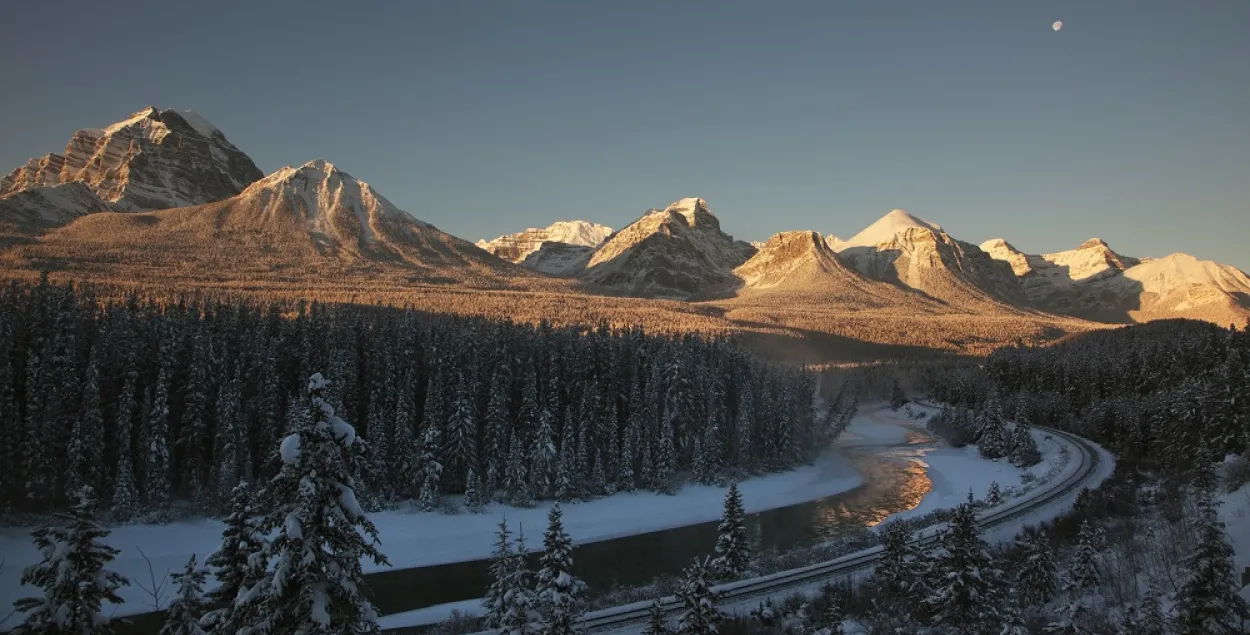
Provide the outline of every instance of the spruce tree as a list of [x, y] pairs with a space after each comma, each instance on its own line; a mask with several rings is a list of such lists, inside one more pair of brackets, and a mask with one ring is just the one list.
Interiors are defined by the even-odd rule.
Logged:
[[122, 393], [118, 400], [116, 425], [115, 429], [117, 449], [117, 468], [112, 501], [109, 515], [115, 522], [126, 522], [132, 520], [140, 513], [140, 502], [135, 475], [131, 441], [132, 437], [132, 417], [134, 401], [134, 379], [129, 377], [125, 381]]
[[836, 594], [826, 594], [827, 603], [821, 619], [824, 625], [818, 632], [822, 635], [843, 635], [845, 616], [840, 599]]
[[1026, 421], [1021, 420], [1016, 425], [1012, 436], [1009, 460], [1014, 465], [1021, 468], [1029, 467], [1035, 465], [1042, 460], [1036, 442], [1031, 433], [1031, 428]]
[[884, 530], [882, 538], [882, 552], [874, 571], [875, 591], [881, 595], [882, 604], [901, 610], [914, 601], [912, 590], [917, 577], [916, 553], [910, 541], [911, 533], [903, 523], [889, 523]]
[[82, 390], [81, 403], [78, 414], [73, 424], [68, 450], [69, 469], [66, 478], [66, 491], [75, 496], [86, 486], [98, 493], [104, 485], [104, 424], [101, 406], [99, 353], [93, 349]]
[[717, 598], [711, 587], [710, 562], [707, 558], [701, 560], [697, 558], [684, 570], [682, 583], [677, 595], [682, 602], [684, 611], [679, 623], [677, 632], [684, 635], [712, 635], [716, 633], [722, 616], [715, 606]]
[[586, 585], [572, 574], [572, 542], [563, 527], [560, 505], [555, 502], [548, 513], [548, 527], [544, 537], [544, 552], [541, 558], [537, 581], [537, 598], [542, 619], [542, 634], [547, 635], [566, 635], [581, 631], [581, 617], [584, 609], [581, 597]]
[[986, 506], [992, 508], [1002, 504], [1002, 491], [997, 481], [992, 481], [986, 495], [985, 502]]
[[481, 604], [485, 610], [485, 622], [488, 629], [502, 628], [508, 607], [506, 600], [516, 578], [512, 573], [515, 562], [510, 533], [507, 524], [506, 517], [501, 517], [494, 551], [492, 555], [489, 570], [492, 581]]
[[144, 481], [145, 485], [144, 489], [149, 505], [159, 510], [168, 508], [172, 495], [172, 486], [168, 393], [168, 382], [164, 363], [159, 370], [155, 394], [146, 413], [147, 449], [145, 454]]
[[1018, 540], [1016, 544], [1020, 547], [1022, 560], [1016, 573], [1016, 591], [1023, 606], [1040, 606], [1046, 604], [1053, 598], [1058, 586], [1057, 568], [1050, 548], [1042, 542], [1042, 534], [1032, 533]]
[[932, 589], [923, 602], [936, 623], [943, 626], [975, 631], [997, 622], [999, 618], [995, 595], [1001, 582], [1001, 574], [996, 570], [988, 552], [988, 546], [980, 534], [973, 505], [961, 504], [957, 509], [941, 542], [941, 551], [936, 559], [929, 585]]
[[526, 635], [535, 631], [535, 622], [540, 618], [535, 609], [535, 601], [530, 572], [526, 560], [526, 549], [523, 528], [519, 530], [509, 569], [509, 581], [506, 585], [507, 590], [502, 597], [503, 609], [501, 616], [500, 633], [504, 635]]
[[1068, 575], [1069, 581], [1069, 591], [1075, 594], [1083, 593], [1098, 586], [1101, 581], [1101, 575], [1098, 568], [1097, 553], [1095, 546], [1095, 533], [1092, 525], [1087, 521], [1083, 521], [1078, 534], [1078, 543], [1074, 563]]
[[1165, 635], [1168, 631], [1168, 619], [1163, 613], [1159, 590], [1156, 584], [1152, 581], [1140, 605], [1140, 635]]
[[[1198, 542], [1186, 561], [1188, 573], [1175, 597], [1176, 625], [1179, 635], [1230, 635], [1240, 632], [1242, 618], [1250, 617], [1245, 601], [1241, 599], [1233, 565], [1234, 552], [1226, 536], [1223, 523], [1219, 518], [1213, 492], [1209, 489], [1199, 491], [1196, 505]], [[1205, 471], [1210, 471], [1209, 466], [1204, 466]]]
[[465, 505], [468, 510], [475, 512], [481, 511], [484, 504], [484, 498], [482, 490], [482, 484], [478, 476], [476, 468], [470, 467], [467, 475], [464, 498]]
[[722, 518], [718, 528], [718, 536], [715, 548], [715, 556], [712, 562], [712, 571], [718, 577], [725, 579], [735, 579], [744, 574], [749, 565], [750, 555], [750, 547], [745, 524], [745, 515], [743, 503], [737, 484], [731, 484], [725, 498]]
[[120, 551], [100, 542], [111, 533], [97, 523], [94, 518], [95, 498], [91, 488], [85, 486], [78, 493], [76, 502], [69, 513], [56, 515], [66, 523], [64, 527], [45, 527], [31, 532], [35, 544], [43, 556], [42, 561], [25, 569], [20, 580], [21, 584], [42, 588], [43, 596], [22, 598], [14, 603], [15, 611], [26, 614], [24, 622], [12, 630], [15, 635], [108, 635], [112, 630], [101, 611], [103, 603], [123, 604], [116, 591], [129, 584], [127, 578], [104, 568]]
[[277, 532], [265, 553], [274, 565], [257, 587], [241, 594], [235, 604], [235, 619], [245, 616], [239, 635], [271, 633], [379, 632], [376, 610], [363, 594], [364, 579], [360, 561], [366, 556], [378, 564], [389, 564], [377, 548], [377, 530], [356, 501], [356, 484], [349, 455], [356, 431], [337, 416], [325, 397], [329, 382], [318, 373], [311, 376], [307, 385], [307, 417], [303, 426], [282, 441], [283, 466], [266, 491], [269, 511], [260, 528], [264, 532]]
[[649, 608], [648, 619], [648, 626], [643, 630], [643, 635], [669, 635], [671, 632], [667, 624], [666, 618], [660, 598], [656, 597], [652, 602]]
[[443, 466], [440, 460], [440, 437], [438, 427], [431, 424], [426, 427], [423, 439], [420, 456], [418, 462], [421, 472], [421, 481], [419, 507], [421, 511], [432, 511], [437, 510], [441, 502], [442, 492], [441, 487], [443, 470]]
[[217, 629], [216, 624], [228, 624], [233, 603], [241, 591], [253, 587], [264, 577], [266, 564], [264, 538], [255, 515], [254, 503], [251, 487], [245, 482], [239, 482], [234, 489], [219, 548], [205, 560], [205, 564], [214, 569], [214, 576], [220, 585], [208, 594], [209, 600], [223, 607], [212, 612], [207, 622], [214, 627], [214, 632], [227, 633], [229, 629]]
[[160, 631], [160, 635], [204, 635], [205, 631], [200, 622], [200, 618], [205, 614], [209, 605], [202, 594], [207, 572], [198, 567], [194, 553], [188, 561], [183, 571], [171, 575], [172, 582], [177, 589], [177, 594], [167, 610], [165, 621]]
[[555, 476], [559, 456], [556, 449], [554, 423], [556, 415], [550, 405], [543, 407], [538, 417], [538, 425], [529, 457], [530, 492], [535, 498], [542, 499], [550, 498], [554, 494]]
[[985, 423], [978, 441], [978, 446], [981, 456], [987, 459], [998, 459], [1006, 456], [1008, 451], [1008, 442], [1006, 429], [1001, 418], [986, 415]]

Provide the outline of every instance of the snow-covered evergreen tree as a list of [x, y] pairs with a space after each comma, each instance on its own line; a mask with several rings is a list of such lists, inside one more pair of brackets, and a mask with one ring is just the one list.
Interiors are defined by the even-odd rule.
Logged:
[[1139, 613], [1140, 635], [1166, 635], [1168, 631], [1168, 620], [1163, 611], [1160, 596], [1160, 591], [1153, 581], [1149, 586], [1146, 593], [1141, 602]]
[[230, 622], [233, 603], [241, 590], [250, 588], [264, 578], [266, 563], [264, 537], [259, 528], [251, 487], [245, 482], [239, 482], [234, 489], [219, 548], [205, 560], [205, 565], [214, 569], [214, 575], [220, 586], [209, 592], [208, 598], [221, 607], [211, 612], [204, 621], [214, 632], [223, 634], [233, 633], [239, 625]]
[[1000, 590], [1002, 573], [996, 570], [976, 523], [975, 511], [971, 504], [962, 504], [957, 508], [948, 528], [942, 538], [940, 552], [935, 561], [928, 583], [930, 591], [923, 603], [937, 625], [977, 631], [999, 621], [996, 593]]
[[[1176, 625], [1179, 635], [1230, 635], [1241, 632], [1242, 619], [1250, 617], [1246, 602], [1239, 596], [1240, 586], [1236, 579], [1233, 563], [1234, 552], [1224, 531], [1224, 525], [1217, 513], [1217, 503], [1211, 488], [1198, 491], [1195, 521], [1199, 541], [1187, 559], [1187, 576], [1175, 596]], [[1210, 472], [1210, 465], [1203, 465], [1200, 469]]]
[[559, 456], [556, 449], [554, 425], [556, 414], [549, 405], [545, 405], [538, 414], [538, 425], [529, 457], [530, 493], [535, 497], [541, 499], [551, 498], [555, 488], [555, 475]]
[[685, 609], [680, 619], [677, 632], [686, 635], [712, 635], [718, 632], [718, 625], [722, 617], [716, 606], [717, 597], [711, 587], [710, 561], [706, 558], [696, 560], [684, 570], [681, 586], [677, 594]]
[[673, 480], [677, 462], [675, 434], [672, 419], [665, 417], [661, 423], [660, 432], [655, 460], [654, 472], [652, 478], [656, 491], [667, 494], [675, 493]]
[[26, 614], [24, 621], [13, 630], [14, 635], [107, 635], [111, 630], [101, 610], [104, 602], [123, 604], [116, 591], [130, 583], [122, 575], [104, 568], [120, 551], [100, 542], [111, 533], [97, 523], [94, 518], [95, 498], [91, 488], [85, 487], [79, 491], [76, 502], [69, 514], [57, 514], [66, 526], [40, 528], [31, 533], [42, 558], [41, 562], [26, 568], [21, 575], [20, 584], [41, 588], [43, 596], [22, 598], [14, 603], [15, 611]]
[[1009, 460], [1015, 466], [1023, 468], [1035, 465], [1042, 460], [1035, 440], [1032, 435], [1030, 426], [1026, 421], [1020, 420], [1016, 425], [1011, 438]]
[[829, 594], [826, 596], [827, 602], [826, 607], [822, 614], [821, 619], [823, 626], [817, 630], [817, 635], [841, 635], [845, 632], [844, 628], [845, 616], [840, 599], [836, 594]]
[[442, 495], [442, 482], [443, 466], [440, 460], [440, 436], [438, 427], [434, 425], [427, 425], [423, 438], [420, 456], [418, 462], [421, 472], [421, 481], [419, 507], [422, 511], [434, 511], [440, 506]]
[[1101, 574], [1098, 567], [1098, 561], [1097, 550], [1095, 546], [1095, 531], [1089, 521], [1084, 521], [1080, 527], [1075, 558], [1068, 576], [1069, 591], [1074, 594], [1081, 594], [1097, 587], [1101, 581]]
[[899, 379], [896, 376], [891, 383], [891, 392], [890, 403], [892, 410], [896, 411], [906, 404], [907, 400], [900, 383]]
[[205, 630], [201, 625], [200, 620], [208, 610], [209, 602], [202, 596], [207, 571], [197, 566], [196, 556], [192, 554], [183, 571], [171, 574], [171, 581], [178, 591], [166, 613], [165, 621], [160, 631], [160, 635], [205, 635]]
[[532, 577], [526, 561], [527, 551], [523, 529], [519, 529], [509, 571], [510, 581], [506, 584], [507, 590], [502, 597], [503, 608], [500, 617], [500, 635], [525, 635], [535, 632], [536, 623], [541, 620], [536, 610], [536, 601], [532, 587]]
[[1007, 431], [1001, 418], [986, 415], [978, 444], [978, 448], [981, 456], [987, 459], [998, 459], [1006, 456], [1008, 451]]
[[75, 496], [84, 487], [91, 487], [93, 491], [99, 492], [104, 484], [104, 424], [101, 406], [99, 356], [93, 349], [82, 390], [81, 405], [73, 424], [68, 450], [69, 471], [66, 475], [66, 491]]
[[172, 488], [168, 395], [168, 382], [165, 365], [161, 364], [159, 372], [154, 397], [146, 413], [147, 446], [145, 454], [144, 479], [144, 491], [149, 505], [159, 510], [167, 508], [171, 502]]
[[558, 503], [552, 505], [548, 515], [548, 527], [544, 535], [544, 552], [540, 560], [540, 567], [537, 578], [536, 594], [540, 613], [542, 617], [542, 634], [547, 635], [566, 635], [581, 631], [581, 618], [584, 607], [581, 597], [585, 590], [585, 584], [572, 573], [572, 542], [563, 527], [562, 512]]
[[531, 480], [526, 461], [529, 451], [523, 435], [514, 430], [510, 434], [510, 439], [508, 443], [509, 451], [504, 478], [504, 486], [507, 502], [512, 505], [522, 507], [528, 507], [533, 505], [533, 496], [530, 484]]
[[117, 449], [117, 464], [116, 479], [109, 516], [116, 522], [125, 522], [132, 520], [140, 513], [141, 505], [136, 482], [132, 449], [132, 418], [134, 403], [134, 379], [128, 376], [117, 406], [117, 417], [115, 430]]
[[754, 472], [752, 437], [755, 416], [752, 389], [749, 378], [746, 378], [740, 388], [737, 415], [735, 423], [734, 462], [736, 466], [749, 472]]
[[881, 597], [881, 604], [888, 606], [895, 610], [910, 610], [909, 605], [915, 601], [913, 588], [918, 581], [917, 553], [911, 542], [911, 533], [904, 524], [896, 522], [889, 524], [884, 530], [882, 537], [882, 553], [874, 571], [874, 589]]
[[515, 562], [510, 533], [507, 524], [506, 517], [501, 517], [495, 548], [492, 554], [489, 570], [492, 581], [481, 604], [485, 610], [485, 621], [488, 628], [497, 629], [503, 626], [507, 606], [506, 599], [512, 590], [511, 584], [516, 580], [513, 570]]
[[362, 558], [368, 557], [378, 564], [389, 564], [377, 547], [377, 530], [358, 505], [355, 490], [357, 486], [349, 454], [356, 435], [353, 428], [337, 416], [325, 397], [328, 381], [318, 373], [311, 376], [307, 386], [308, 422], [283, 440], [281, 447], [283, 466], [266, 491], [268, 512], [260, 529], [277, 533], [265, 552], [274, 565], [261, 582], [241, 594], [235, 604], [235, 619], [245, 616], [239, 635], [274, 633], [378, 633], [377, 612], [363, 593]]
[[666, 618], [660, 598], [655, 598], [649, 607], [648, 624], [644, 630], [642, 635], [669, 635], [671, 631], [668, 626]]
[[1002, 491], [997, 481], [993, 481], [988, 489], [985, 500], [986, 506], [992, 508], [1002, 504]]
[[482, 490], [482, 484], [477, 472], [476, 468], [470, 467], [467, 475], [465, 489], [464, 500], [466, 508], [474, 512], [480, 511], [485, 502]]
[[718, 536], [715, 548], [715, 556], [712, 562], [712, 571], [718, 577], [726, 579], [735, 579], [745, 573], [750, 561], [750, 547], [745, 524], [745, 513], [742, 498], [736, 483], [731, 485], [725, 496], [724, 507], [721, 521], [718, 527]]
[[1058, 587], [1057, 569], [1050, 547], [1043, 543], [1041, 533], [1032, 533], [1018, 540], [1016, 544], [1020, 547], [1022, 560], [1016, 575], [1016, 591], [1023, 606], [1041, 606], [1050, 601]]
[[464, 485], [467, 479], [469, 470], [477, 468], [477, 450], [478, 428], [472, 401], [473, 398], [466, 373], [461, 372], [455, 385], [455, 392], [447, 425], [446, 449], [444, 454], [445, 478], [450, 478], [452, 487], [457, 488]]

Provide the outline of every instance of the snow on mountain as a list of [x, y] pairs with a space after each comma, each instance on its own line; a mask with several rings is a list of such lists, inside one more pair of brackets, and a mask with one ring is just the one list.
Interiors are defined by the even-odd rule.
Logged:
[[[882, 243], [890, 241], [897, 235], [913, 228], [919, 228], [938, 233], [945, 233], [941, 226], [920, 219], [901, 209], [894, 209], [874, 223], [848, 240], [836, 242], [839, 250], [856, 247], [874, 247]], [[836, 237], [830, 236], [836, 241]]]
[[[48, 154], [12, 171], [0, 181], [0, 202], [24, 191], [82, 182], [103, 202], [118, 210], [137, 211], [204, 204], [233, 196], [263, 176], [252, 160], [230, 143], [221, 132], [197, 114], [149, 107], [104, 128], [79, 130], [72, 136], [63, 154]], [[29, 206], [38, 196], [27, 196], [24, 203], [13, 203], [40, 218], [72, 219], [102, 209], [97, 203], [77, 193], [42, 197], [46, 206], [32, 211]]]
[[715, 292], [737, 282], [731, 271], [754, 255], [755, 248], [721, 231], [719, 222], [702, 198], [684, 198], [661, 210], [653, 209], [627, 227], [615, 233], [596, 249], [580, 277], [591, 286], [631, 295], [673, 298], [688, 298], [697, 294]]
[[[573, 221], [559, 221], [546, 228], [529, 228], [524, 231], [499, 237], [490, 241], [480, 240], [475, 245], [506, 260], [523, 264], [546, 244], [550, 243], [563, 246], [553, 247], [550, 253], [533, 259], [533, 263], [548, 263], [543, 266], [554, 266], [563, 273], [571, 273], [571, 263], [553, 265], [555, 260], [560, 260], [567, 254], [587, 252], [601, 244], [614, 231], [610, 227], [586, 221], [577, 220]], [[569, 249], [569, 247], [580, 247], [592, 249]]]
[[826, 238], [826, 243], [836, 250], [839, 256], [866, 277], [912, 289], [951, 305], [970, 307], [984, 305], [1012, 304], [1021, 297], [1011, 270], [1004, 264], [997, 262], [976, 246], [952, 238], [938, 225], [920, 219], [902, 210], [895, 209], [850, 239], [842, 242], [834, 237]]
[[734, 274], [742, 280], [744, 288], [755, 289], [786, 288], [792, 290], [815, 291], [828, 286], [842, 284], [849, 278], [860, 278], [839, 260], [818, 233], [809, 231], [792, 231], [775, 234], [767, 241], [761, 244], [757, 253], [746, 262], [734, 270]]
[[0, 198], [0, 225], [17, 230], [33, 230], [59, 226], [69, 222], [85, 213], [104, 211], [119, 211], [116, 206], [99, 198], [89, 187], [79, 181], [55, 185], [28, 188]]
[[140, 262], [145, 266], [169, 266], [214, 276], [243, 279], [258, 276], [306, 276], [318, 271], [341, 273], [348, 269], [369, 275], [398, 274], [413, 282], [462, 282], [473, 279], [528, 276], [522, 268], [503, 261], [406, 213], [366, 184], [322, 159], [299, 166], [286, 166], [249, 186], [238, 195], [210, 204], [146, 212], [91, 214], [44, 235], [38, 244], [27, 249], [32, 262], [56, 255], [65, 266], [89, 269], [106, 262], [111, 266]]
[[519, 264], [529, 269], [559, 277], [574, 277], [584, 270], [594, 251], [594, 247], [560, 242], [542, 242], [538, 249], [530, 252]]
[[1010, 264], [1025, 295], [1033, 306], [1050, 311], [1094, 319], [1118, 321], [1158, 317], [1191, 317], [1223, 323], [1244, 321], [1250, 313], [1250, 283], [1245, 274], [1235, 268], [1208, 261], [1201, 261], [1186, 254], [1176, 254], [1160, 259], [1140, 259], [1117, 254], [1103, 239], [1091, 238], [1076, 249], [1040, 255], [1024, 254], [1002, 239], [989, 240], [980, 247], [994, 258]]

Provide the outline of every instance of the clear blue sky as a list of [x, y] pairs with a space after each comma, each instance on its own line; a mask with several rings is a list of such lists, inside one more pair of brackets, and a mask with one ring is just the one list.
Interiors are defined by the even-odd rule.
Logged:
[[1061, 250], [1098, 235], [1125, 254], [1157, 256], [1180, 250], [1250, 269], [1250, 7], [1246, 0], [1139, 0], [704, 2], [433, 2], [69, 2], [42, 0], [9, 10], [0, 27], [0, 170], [63, 147], [74, 129], [105, 125], [147, 105], [197, 110], [267, 171], [321, 157], [371, 184], [403, 209], [469, 240], [576, 217], [621, 227], [648, 209], [689, 195], [706, 197], [726, 231], [756, 240], [785, 229], [813, 229], [846, 237], [898, 206], [973, 242], [1002, 235], [1029, 252]]

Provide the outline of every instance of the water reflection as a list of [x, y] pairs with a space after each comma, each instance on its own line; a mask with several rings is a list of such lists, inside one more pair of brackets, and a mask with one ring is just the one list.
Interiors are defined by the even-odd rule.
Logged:
[[[761, 550], [781, 550], [818, 544], [854, 529], [876, 525], [890, 515], [914, 508], [931, 488], [923, 457], [933, 448], [934, 440], [921, 430], [908, 430], [903, 443], [892, 446], [864, 446], [845, 448], [844, 453], [864, 477], [864, 484], [850, 491], [809, 502], [752, 514], [746, 520], [751, 538]], [[600, 590], [647, 583], [661, 575], [675, 575], [695, 557], [709, 554], [715, 542], [718, 521], [705, 523], [580, 545], [574, 550], [575, 571], [594, 589]], [[374, 602], [383, 613], [399, 612], [442, 603], [480, 597], [490, 582], [486, 560], [376, 573], [368, 576]]]

